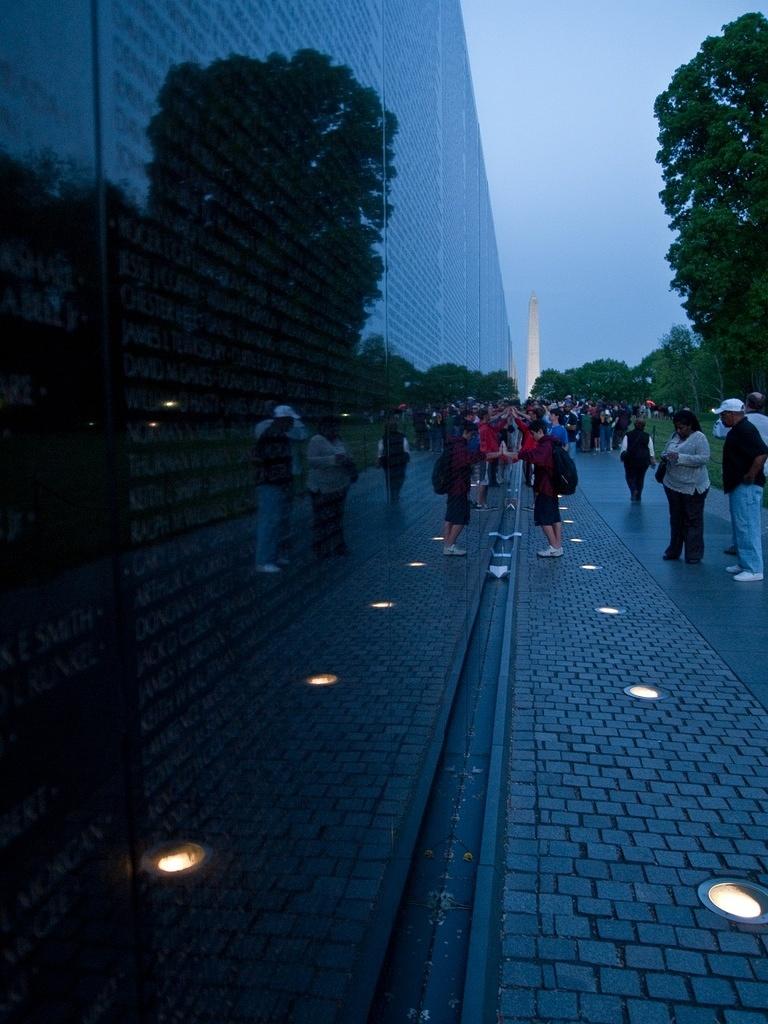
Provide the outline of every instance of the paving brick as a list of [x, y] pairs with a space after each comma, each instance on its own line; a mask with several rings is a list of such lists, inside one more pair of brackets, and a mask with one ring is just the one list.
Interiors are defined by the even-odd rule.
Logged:
[[558, 988], [569, 991], [592, 992], [597, 992], [597, 982], [595, 972], [592, 968], [571, 964], [557, 963], [555, 967]]
[[665, 953], [666, 962], [669, 970], [687, 974], [707, 974], [708, 970], [705, 958], [699, 953], [684, 951], [676, 949], [668, 949]]
[[606, 942], [584, 941], [578, 941], [578, 952], [579, 960], [590, 963], [609, 966], [618, 965], [620, 962], [619, 950], [615, 944]]
[[684, 978], [678, 976], [666, 974], [650, 974], [645, 977], [649, 995], [653, 998], [684, 1001], [691, 997]]
[[548, 960], [558, 960], [562, 961], [575, 960], [577, 953], [577, 943], [573, 940], [558, 938], [545, 938], [543, 937], [538, 940], [538, 955], [541, 959]]
[[538, 1017], [548, 1021], [561, 1020], [570, 1020], [578, 1018], [578, 1010], [577, 997], [575, 993], [551, 991], [537, 992]]
[[748, 961], [744, 958], [739, 956], [710, 954], [707, 958], [713, 974], [722, 976], [752, 980], [753, 974]]
[[636, 941], [637, 936], [635, 926], [630, 922], [611, 920], [599, 920], [596, 922], [598, 933], [601, 938], [619, 941]]
[[510, 988], [501, 990], [500, 997], [500, 1008], [506, 1021], [508, 1017], [510, 1020], [517, 1019], [525, 1020], [533, 1017], [535, 1009], [534, 993], [528, 990]]
[[755, 983], [740, 981], [735, 983], [740, 998], [743, 1004], [747, 1007], [759, 1008], [764, 1010], [768, 1009], [768, 983]]
[[671, 1024], [671, 1018], [667, 1007], [662, 1004], [653, 1002], [646, 1000], [641, 1001], [633, 1000], [628, 1000], [627, 1005], [629, 1016], [630, 1024]]
[[514, 961], [502, 964], [502, 980], [503, 984], [515, 987], [530, 988], [536, 988], [542, 986], [542, 971], [540, 966], [524, 961]]
[[[703, 1004], [714, 1004], [727, 1006], [737, 1004], [736, 992], [732, 984], [724, 980], [711, 978], [695, 977], [691, 981], [696, 1001]], [[765, 989], [768, 993], [768, 985]]]
[[625, 959], [628, 967], [650, 970], [664, 970], [665, 966], [663, 954], [661, 950], [657, 948], [649, 946], [636, 946], [630, 945], [625, 947]]
[[602, 992], [606, 994], [640, 996], [642, 993], [639, 973], [635, 970], [600, 968], [600, 987]]
[[623, 1024], [624, 1019], [623, 1000], [615, 997], [602, 995], [585, 995], [579, 997], [580, 1006], [582, 1019], [590, 1024]]

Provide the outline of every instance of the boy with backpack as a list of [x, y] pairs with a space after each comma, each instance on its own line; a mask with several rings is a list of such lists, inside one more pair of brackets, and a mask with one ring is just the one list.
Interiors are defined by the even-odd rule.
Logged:
[[534, 524], [541, 527], [548, 544], [546, 548], [537, 552], [538, 557], [556, 558], [563, 556], [562, 537], [562, 525], [559, 508], [558, 482], [556, 476], [554, 446], [559, 443], [555, 438], [547, 434], [547, 426], [541, 418], [531, 422], [529, 426], [530, 435], [535, 443], [533, 447], [510, 456], [513, 462], [519, 459], [529, 463], [535, 467], [534, 487]]
[[469, 443], [477, 434], [477, 425], [468, 420], [463, 420], [460, 436], [448, 437], [446, 449], [436, 462], [433, 471], [433, 488], [437, 494], [446, 494], [447, 501], [443, 537], [444, 541], [443, 554], [447, 556], [466, 556], [466, 550], [457, 546], [456, 541], [469, 520], [470, 512], [469, 497], [472, 467], [475, 463], [499, 457], [499, 452], [485, 454], [478, 449], [472, 450]]

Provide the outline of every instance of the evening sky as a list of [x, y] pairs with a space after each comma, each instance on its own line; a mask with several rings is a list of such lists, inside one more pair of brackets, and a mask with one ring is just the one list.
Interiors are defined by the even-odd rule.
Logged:
[[528, 300], [533, 290], [538, 295], [541, 330], [541, 367], [563, 370], [596, 358], [617, 358], [635, 366], [675, 323], [688, 323], [678, 295], [670, 290], [671, 270], [664, 257], [673, 237], [658, 195], [662, 186], [653, 102], [668, 85], [676, 68], [692, 59], [707, 36], [720, 34], [723, 25], [752, 10], [768, 14], [768, 4], [726, 0], [461, 0], [507, 303], [513, 351], [520, 377], [524, 380]]

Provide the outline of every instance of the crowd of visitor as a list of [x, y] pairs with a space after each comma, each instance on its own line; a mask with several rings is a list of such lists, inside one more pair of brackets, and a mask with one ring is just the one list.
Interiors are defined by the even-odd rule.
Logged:
[[[547, 545], [536, 553], [543, 558], [561, 558], [563, 551], [555, 452], [559, 446], [573, 457], [618, 451], [631, 502], [641, 502], [647, 471], [656, 465], [656, 481], [662, 482], [669, 509], [670, 539], [661, 557], [697, 565], [704, 557], [704, 508], [709, 489], [710, 444], [692, 410], [624, 402], [588, 401], [566, 396], [559, 402], [528, 402], [522, 407], [508, 401], [485, 405], [473, 402], [410, 411], [414, 449], [446, 459], [446, 507], [442, 551], [447, 557], [467, 555], [457, 542], [472, 513], [490, 511], [489, 490], [504, 482], [507, 465], [523, 461], [525, 482], [534, 492], [534, 523], [542, 529]], [[343, 525], [345, 500], [359, 473], [334, 416], [323, 416], [312, 436], [292, 407], [281, 405], [256, 427], [252, 456], [258, 500], [256, 571], [277, 574], [287, 565], [287, 535], [301, 442], [306, 441], [306, 486], [313, 508], [313, 553], [320, 559], [347, 554]], [[737, 582], [758, 582], [764, 578], [760, 523], [765, 463], [768, 452], [768, 423], [762, 394], [752, 393], [745, 400], [727, 399], [718, 409], [714, 435], [725, 439], [723, 454], [723, 489], [729, 500], [734, 541], [725, 552], [738, 558], [727, 570]], [[377, 466], [382, 470], [387, 503], [398, 504], [412, 453], [402, 409], [385, 416], [377, 446]], [[658, 457], [646, 423], [661, 417], [671, 419], [674, 430]]]

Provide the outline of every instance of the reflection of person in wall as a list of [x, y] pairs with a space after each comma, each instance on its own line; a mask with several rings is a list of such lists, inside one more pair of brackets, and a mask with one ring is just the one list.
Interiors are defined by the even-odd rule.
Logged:
[[397, 429], [397, 421], [392, 417], [385, 425], [383, 436], [378, 443], [378, 466], [384, 470], [387, 494], [387, 499], [390, 504], [397, 504], [406, 474], [406, 467], [410, 459], [410, 450], [408, 441], [404, 433]]
[[278, 573], [287, 562], [284, 554], [288, 543], [290, 498], [292, 486], [292, 453], [289, 432], [298, 416], [290, 406], [280, 405], [274, 409], [273, 418], [257, 428], [257, 437], [251, 452], [251, 459], [254, 470], [257, 495], [257, 524], [256, 571], [266, 573]]
[[[291, 524], [292, 518], [293, 500], [303, 493], [303, 477], [304, 469], [303, 450], [310, 433], [307, 427], [299, 417], [300, 413], [296, 412], [292, 425], [287, 432], [290, 445], [292, 464], [292, 486], [289, 491], [288, 498], [288, 507], [286, 511], [286, 521]], [[257, 441], [262, 433], [272, 424], [274, 416], [274, 408], [270, 417], [258, 423], [254, 431], [254, 437]]]
[[338, 437], [338, 421], [330, 415], [319, 420], [317, 434], [310, 438], [307, 452], [308, 472], [307, 486], [311, 496], [313, 511], [313, 550], [317, 558], [348, 554], [349, 550], [343, 537], [343, 522], [344, 506], [350, 483], [357, 479], [357, 470], [344, 442]]

